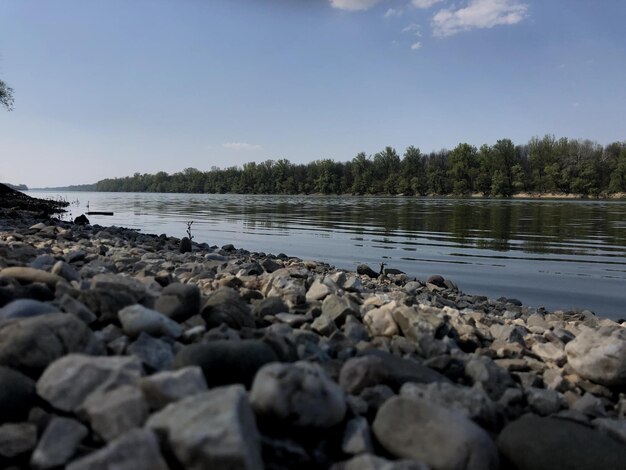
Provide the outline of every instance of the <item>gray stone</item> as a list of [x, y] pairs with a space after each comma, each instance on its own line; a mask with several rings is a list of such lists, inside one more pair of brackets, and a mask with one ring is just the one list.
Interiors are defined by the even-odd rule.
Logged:
[[342, 451], [349, 455], [353, 455], [365, 453], [371, 453], [374, 451], [373, 446], [370, 428], [366, 419], [362, 417], [356, 417], [347, 422], [342, 442]]
[[565, 353], [562, 346], [560, 347], [555, 344], [551, 342], [546, 343], [536, 343], [532, 346], [531, 350], [545, 362], [551, 362], [555, 363], [559, 367], [564, 365], [567, 360]]
[[153, 336], [170, 336], [174, 338], [180, 337], [183, 333], [183, 329], [178, 323], [159, 312], [155, 310], [149, 309], [141, 305], [136, 304], [131, 306], [126, 307], [118, 312], [118, 316], [122, 325], [124, 332], [131, 337], [136, 337], [143, 332]]
[[597, 429], [607, 435], [612, 437], [626, 446], [626, 420], [621, 419], [598, 418], [592, 421], [592, 425]]
[[400, 395], [412, 398], [420, 398], [448, 409], [458, 411], [468, 418], [489, 429], [496, 429], [498, 422], [498, 413], [497, 406], [482, 389], [478, 388], [462, 386], [450, 383], [440, 382], [436, 383], [424, 384], [408, 383], [403, 385], [400, 391]]
[[85, 323], [89, 325], [97, 320], [97, 316], [87, 307], [84, 304], [67, 294], [63, 294], [59, 301], [59, 305], [62, 310], [75, 316]]
[[310, 302], [311, 301], [322, 300], [332, 292], [330, 288], [327, 284], [323, 283], [319, 280], [315, 280], [311, 286], [308, 290], [306, 294], [306, 300]]
[[520, 470], [571, 470], [626, 469], [626, 446], [599, 432], [572, 421], [550, 418], [542, 418], [532, 415], [526, 415], [504, 427], [497, 440], [498, 447], [504, 458]]
[[571, 407], [571, 409], [578, 411], [588, 416], [595, 417], [603, 417], [607, 414], [603, 403], [601, 399], [597, 397], [590, 393], [585, 393], [582, 397], [577, 400]]
[[8, 267], [0, 270], [0, 277], [9, 277], [17, 280], [23, 283], [34, 283], [38, 282], [46, 284], [51, 287], [55, 287], [58, 282], [66, 282], [60, 276], [41, 270], [33, 268], [20, 266], [18, 267]]
[[208, 328], [216, 327], [224, 323], [230, 327], [236, 329], [240, 329], [244, 327], [254, 327], [255, 323], [254, 318], [251, 314], [249, 305], [242, 300], [237, 291], [228, 287], [221, 287], [209, 296], [202, 309], [201, 314], [206, 323]]
[[156, 301], [154, 308], [168, 317], [179, 322], [184, 321], [193, 316], [199, 313], [201, 300], [199, 288], [193, 284], [172, 283], [165, 287]]
[[74, 461], [65, 470], [137, 470], [141, 469], [160, 470], [168, 470], [168, 466], [162, 456], [157, 438], [152, 431], [145, 429], [133, 429], [108, 444], [103, 448]]
[[352, 315], [348, 315], [342, 328], [345, 335], [348, 338], [355, 344], [361, 341], [369, 341], [370, 337], [368, 331], [363, 325], [356, 317]]
[[45, 400], [60, 411], [75, 412], [82, 404], [85, 399], [98, 388], [111, 389], [123, 385], [136, 383], [142, 375], [142, 367], [138, 358], [125, 356], [95, 357], [77, 354], [70, 354], [59, 359], [51, 364], [45, 371], [37, 383], [37, 392]]
[[122, 385], [111, 390], [101, 388], [97, 389], [88, 396], [81, 405], [79, 413], [87, 417], [93, 430], [106, 441], [111, 441], [131, 429], [141, 427], [148, 416], [148, 405], [142, 393], [136, 386], [128, 385]]
[[95, 275], [91, 281], [91, 288], [94, 290], [102, 290], [112, 292], [116, 294], [124, 293], [131, 297], [135, 301], [132, 303], [140, 303], [146, 297], [146, 288], [144, 284], [137, 279], [119, 274], [107, 273]]
[[606, 386], [626, 386], [626, 328], [616, 327], [602, 327], [598, 329], [585, 329], [573, 340], [568, 343], [565, 348], [569, 364], [581, 377]]
[[314, 363], [301, 361], [292, 364], [278, 363], [268, 364], [261, 368], [255, 377], [250, 394], [250, 400], [255, 411], [258, 415], [271, 420], [278, 420], [296, 426], [316, 428], [328, 428], [340, 422], [346, 413], [347, 407], [343, 390], [331, 380], [320, 366]]
[[489, 395], [492, 400], [498, 400], [507, 388], [516, 386], [514, 381], [506, 370], [498, 366], [494, 361], [487, 357], [475, 355], [465, 364], [465, 373], [473, 380], [473, 384], [483, 389]]
[[11, 302], [0, 309], [0, 321], [17, 319], [43, 315], [51, 313], [59, 312], [58, 308], [51, 304], [29, 299], [19, 299]]
[[332, 466], [330, 470], [431, 470], [430, 466], [414, 460], [408, 460], [404, 459], [391, 461], [371, 454], [361, 454], [345, 462]]
[[313, 330], [324, 336], [329, 336], [337, 330], [337, 326], [331, 317], [324, 315], [320, 315], [312, 322], [311, 327]]
[[262, 469], [260, 438], [253, 413], [243, 387], [239, 385], [216, 388], [204, 393], [194, 395], [168, 405], [162, 410], [152, 415], [145, 426], [163, 436], [182, 465], [189, 470], [240, 468], [240, 469]]
[[150, 409], [157, 410], [162, 408], [170, 403], [187, 397], [193, 395], [207, 391], [207, 385], [201, 368], [196, 366], [191, 366], [173, 371], [164, 371], [142, 378], [138, 384], [148, 403]]
[[171, 345], [163, 340], [155, 338], [147, 334], [142, 332], [137, 339], [126, 348], [128, 352], [138, 357], [141, 361], [149, 370], [158, 371], [165, 369], [170, 365], [175, 357]]
[[69, 264], [63, 261], [57, 261], [52, 268], [51, 272], [65, 279], [70, 282], [75, 281], [80, 282], [81, 278], [77, 270]]
[[73, 456], [82, 440], [88, 435], [89, 431], [84, 425], [73, 419], [55, 416], [51, 420], [46, 427], [31, 458], [31, 466], [43, 469], [51, 468], [65, 465]]
[[383, 383], [387, 380], [388, 374], [387, 370], [381, 358], [372, 355], [352, 358], [345, 362], [341, 369], [339, 377], [339, 383], [344, 390], [348, 393], [358, 395], [364, 388]]
[[332, 293], [331, 295], [326, 296], [322, 304], [322, 315], [333, 320], [337, 326], [341, 326], [348, 315], [359, 315], [359, 307], [351, 297], [347, 296], [341, 297]]
[[551, 390], [533, 387], [528, 387], [526, 391], [527, 400], [530, 407], [534, 412], [542, 416], [547, 416], [558, 412], [565, 404], [562, 395], [558, 392]]
[[433, 470], [486, 470], [499, 468], [497, 449], [490, 437], [485, 431], [458, 412], [449, 410], [424, 400], [404, 397], [393, 397], [382, 405], [373, 423], [373, 431], [380, 444], [395, 457], [415, 459], [431, 466]]
[[86, 291], [82, 291], [77, 299], [98, 316], [99, 321], [103, 323], [118, 322], [117, 312], [127, 306], [135, 304], [137, 302], [133, 296], [127, 292], [103, 289], [93, 289]]
[[249, 387], [257, 371], [265, 364], [279, 360], [278, 355], [272, 347], [263, 341], [257, 340], [234, 341], [224, 340], [218, 340], [207, 343], [200, 343], [187, 346], [177, 353], [172, 366], [173, 370], [191, 366], [199, 366], [202, 370], [207, 383], [209, 387], [239, 383]]
[[21, 373], [4, 366], [0, 366], [0, 424], [8, 421], [12, 422], [25, 420], [31, 407], [35, 404], [36, 400], [35, 385], [34, 381]]
[[35, 425], [30, 423], [6, 423], [0, 426], [0, 457], [11, 458], [32, 450], [35, 446], [37, 442], [37, 429]]
[[282, 313], [289, 312], [289, 308], [283, 301], [280, 297], [273, 296], [275, 297], [268, 297], [257, 301], [254, 305], [254, 312], [258, 317], [262, 317], [276, 315]]
[[52, 313], [45, 315], [22, 319], [0, 326], [0, 342], [3, 346], [0, 350], [0, 365], [5, 365], [23, 372], [27, 375], [36, 377], [51, 363], [58, 358], [69, 353], [83, 353], [90, 354], [102, 352], [104, 347], [98, 342], [91, 331], [84, 323], [73, 316], [61, 313]]

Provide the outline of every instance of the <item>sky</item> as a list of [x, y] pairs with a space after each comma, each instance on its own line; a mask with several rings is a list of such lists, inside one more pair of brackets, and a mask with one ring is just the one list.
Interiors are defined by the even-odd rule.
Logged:
[[162, 171], [172, 173], [192, 166], [201, 170], [283, 158], [300, 163], [326, 158], [347, 162], [360, 152], [371, 155], [391, 145], [401, 153], [411, 144], [427, 152], [466, 142], [478, 146], [508, 137], [518, 144], [546, 134], [594, 140], [602, 144], [626, 140], [626, 2], [622, 0], [309, 0], [0, 0], [0, 78], [14, 89], [14, 111], [0, 110], [0, 181], [37, 187], [92, 183], [104, 178]]

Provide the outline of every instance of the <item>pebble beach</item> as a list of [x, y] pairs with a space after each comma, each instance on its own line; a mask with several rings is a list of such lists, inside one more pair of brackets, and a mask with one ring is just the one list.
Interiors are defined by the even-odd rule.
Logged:
[[60, 221], [32, 200], [16, 205], [14, 193], [5, 192], [0, 207], [0, 468], [71, 469], [323, 469], [450, 470], [611, 469], [626, 468], [626, 321], [600, 318], [588, 311], [553, 311], [526, 307], [518, 299], [466, 295], [450, 280], [434, 274], [426, 279], [414, 279], [392, 269], [359, 266], [356, 272], [339, 270], [324, 263], [277, 254], [250, 252], [231, 245], [218, 246], [122, 228], [90, 225], [88, 220]]

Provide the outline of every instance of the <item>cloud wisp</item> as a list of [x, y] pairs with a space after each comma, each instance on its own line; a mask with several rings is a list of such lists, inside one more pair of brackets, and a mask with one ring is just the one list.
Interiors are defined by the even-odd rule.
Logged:
[[330, 3], [333, 8], [350, 11], [356, 11], [367, 10], [371, 8], [381, 2], [383, 0], [330, 0]]
[[411, 3], [414, 6], [418, 8], [426, 9], [431, 7], [438, 3], [442, 2], [444, 0], [412, 0]]
[[261, 145], [242, 142], [228, 142], [222, 144], [222, 147], [226, 149], [240, 151], [246, 151], [259, 150], [262, 148]]
[[457, 9], [450, 8], [440, 10], [433, 17], [432, 24], [434, 36], [443, 37], [451, 36], [460, 32], [468, 31], [474, 29], [487, 29], [499, 25], [511, 25], [516, 24], [524, 20], [528, 15], [528, 5], [515, 0], [470, 0], [466, 7]]

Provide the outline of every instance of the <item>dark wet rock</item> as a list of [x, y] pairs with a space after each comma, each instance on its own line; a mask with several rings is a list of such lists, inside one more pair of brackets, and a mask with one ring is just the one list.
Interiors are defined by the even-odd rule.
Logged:
[[202, 309], [201, 314], [206, 323], [208, 328], [216, 327], [224, 323], [230, 327], [236, 329], [240, 329], [244, 327], [254, 327], [255, 323], [254, 318], [251, 314], [250, 307], [239, 296], [236, 290], [226, 287], [221, 287], [212, 294], [205, 303]]
[[192, 245], [191, 240], [187, 237], [183, 237], [180, 241], [179, 248], [179, 252], [183, 254], [188, 253], [192, 251]]
[[136, 470], [140, 469], [161, 470], [168, 470], [168, 466], [160, 452], [158, 440], [152, 431], [145, 429], [134, 429], [119, 437], [102, 448], [76, 460], [66, 467], [67, 470]]
[[139, 358], [146, 368], [150, 371], [160, 371], [170, 366], [175, 356], [171, 344], [161, 339], [156, 338], [146, 333], [142, 332], [135, 341], [130, 344], [125, 350], [131, 354]]
[[495, 444], [484, 430], [458, 412], [450, 410], [421, 399], [401, 397], [394, 397], [387, 401], [380, 409], [373, 424], [373, 431], [380, 444], [395, 457], [414, 459], [423, 462], [436, 470], [456, 469], [481, 470], [498, 469], [498, 454]]
[[261, 260], [261, 265], [266, 272], [268, 273], [272, 273], [283, 267], [282, 265], [275, 261], [270, 258], [267, 258], [262, 261]]
[[256, 425], [255, 418], [243, 387], [238, 385], [219, 387], [200, 394], [191, 396], [168, 406], [151, 416], [146, 426], [155, 431], [165, 440], [180, 463], [186, 468], [192, 469], [215, 468], [235, 468], [248, 470], [263, 469], [260, 438]]
[[87, 308], [98, 316], [98, 320], [102, 323], [118, 322], [117, 314], [119, 310], [136, 303], [135, 297], [128, 293], [118, 291], [102, 289], [92, 289], [94, 290], [82, 291], [77, 299], [84, 304]]
[[166, 286], [155, 303], [154, 308], [168, 317], [180, 322], [184, 321], [200, 312], [200, 291], [198, 287], [192, 284], [173, 283]]
[[0, 326], [0, 342], [3, 346], [0, 350], [0, 365], [5, 365], [21, 371], [30, 376], [36, 377], [53, 361], [69, 353], [77, 353], [96, 354], [103, 351], [102, 344], [98, 342], [91, 331], [84, 323], [73, 316], [61, 313], [52, 313], [46, 315], [27, 318], [5, 324]]
[[75, 454], [80, 443], [89, 433], [88, 429], [81, 423], [73, 419], [55, 416], [51, 420], [46, 427], [31, 458], [31, 466], [36, 468], [45, 469], [57, 467], [65, 465]]
[[82, 214], [74, 219], [74, 224], [79, 225], [89, 225], [90, 223], [89, 219], [83, 214]]
[[375, 278], [378, 277], [379, 273], [378, 273], [365, 264], [362, 264], [357, 266], [357, 270], [356, 270], [359, 275], [365, 275], [371, 278]]
[[58, 312], [58, 308], [51, 304], [29, 299], [18, 299], [6, 305], [0, 309], [0, 321], [5, 320], [24, 318]]
[[209, 387], [240, 383], [249, 388], [255, 375], [262, 366], [268, 363], [280, 360], [273, 348], [263, 341], [257, 340], [246, 340], [237, 342], [221, 340], [208, 343], [188, 345], [176, 355], [171, 368], [178, 369], [189, 366], [199, 366], [202, 370]]
[[276, 420], [295, 426], [317, 428], [329, 428], [342, 421], [347, 409], [344, 392], [336, 383], [331, 380], [319, 365], [303, 361], [290, 364], [280, 363], [268, 364], [261, 368], [255, 377], [250, 394], [250, 401], [257, 415], [272, 421]]
[[447, 286], [445, 282], [445, 279], [440, 275], [431, 275], [427, 280], [427, 284], [431, 284], [444, 289], [448, 287]]
[[67, 294], [63, 294], [58, 303], [60, 307], [64, 312], [69, 313], [75, 316], [85, 323], [89, 325], [97, 320], [97, 316], [88, 308], [82, 303]]
[[35, 381], [19, 372], [4, 366], [0, 366], [0, 423], [9, 422], [15, 422], [25, 420], [31, 407], [36, 403]]
[[504, 427], [497, 440], [499, 450], [505, 459], [505, 464], [509, 464], [520, 470], [566, 470], [574, 469], [581, 470], [614, 469], [626, 468], [626, 446], [607, 436], [586, 426], [566, 420], [550, 418], [542, 418], [532, 415], [526, 415]]

